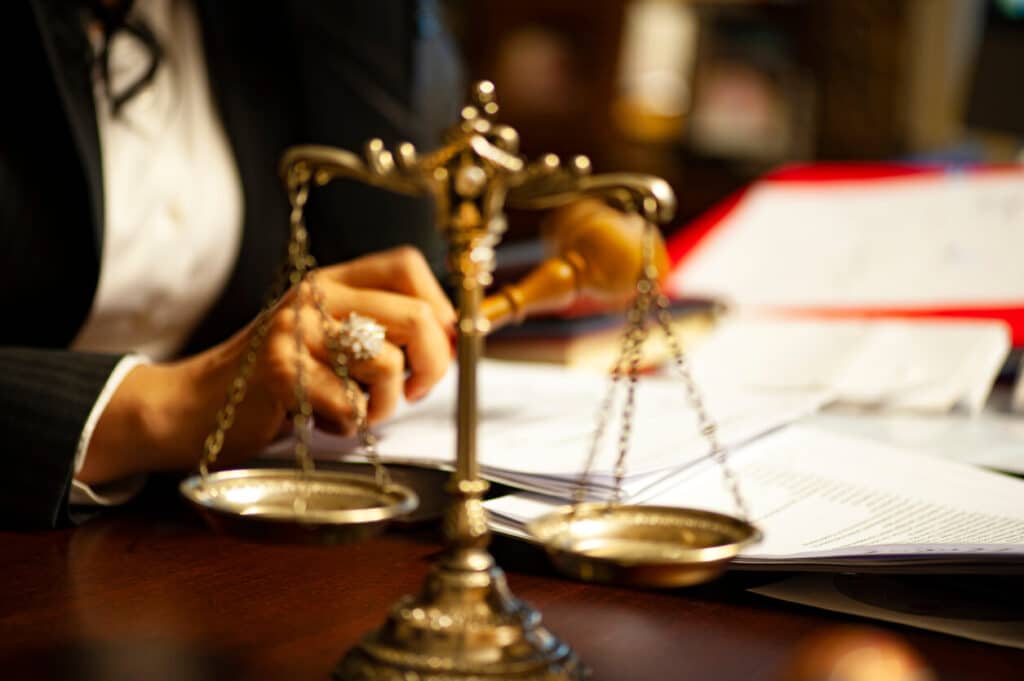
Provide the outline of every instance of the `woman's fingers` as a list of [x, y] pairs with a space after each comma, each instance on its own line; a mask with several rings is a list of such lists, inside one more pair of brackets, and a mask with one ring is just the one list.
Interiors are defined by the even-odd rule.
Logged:
[[438, 322], [446, 331], [453, 330], [456, 319], [455, 311], [420, 251], [410, 246], [401, 246], [390, 250], [373, 254], [345, 263], [325, 268], [323, 272], [332, 280], [354, 288], [386, 290], [422, 300], [429, 306]]
[[407, 399], [415, 400], [420, 398], [444, 376], [451, 361], [452, 351], [451, 341], [445, 329], [438, 321], [432, 310], [425, 301], [408, 296], [384, 291], [356, 289], [343, 285], [321, 280], [320, 284], [325, 293], [325, 304], [330, 314], [342, 319], [351, 311], [373, 318], [385, 327], [388, 341], [405, 349], [408, 358], [410, 375], [405, 383], [404, 392]]
[[[350, 401], [348, 392], [344, 390], [337, 376], [328, 366], [309, 355], [304, 355], [302, 360], [306, 387], [306, 394], [316, 417], [325, 417], [342, 433], [348, 435], [354, 434], [357, 426], [357, 409], [360, 405], [365, 408], [365, 395], [359, 390], [352, 391], [351, 395], [356, 403]], [[293, 404], [293, 409], [299, 405]]]
[[[316, 413], [325, 413], [333, 420], [343, 417], [339, 424], [354, 427], [355, 417], [348, 399], [348, 392], [333, 369], [334, 358], [329, 350], [323, 320], [319, 312], [309, 307], [303, 307], [299, 316], [303, 376], [306, 380], [308, 397]], [[403, 389], [404, 375], [404, 357], [402, 351], [391, 342], [384, 342], [378, 355], [371, 359], [363, 360], [347, 359], [348, 374], [368, 390], [367, 417], [372, 424], [389, 416], [398, 406]], [[279, 311], [275, 333], [268, 346], [285, 391], [297, 381], [299, 366], [295, 361], [297, 346], [295, 340], [294, 309], [291, 305]], [[360, 400], [364, 398], [362, 390], [357, 387], [353, 392]], [[294, 400], [285, 394], [285, 403], [294, 406]], [[331, 318], [327, 323], [335, 327], [338, 322]]]
[[369, 397], [367, 416], [370, 423], [376, 423], [390, 416], [398, 406], [403, 391], [404, 375], [404, 358], [402, 352], [395, 346], [386, 342], [378, 355], [371, 360], [354, 361], [350, 363], [350, 374], [360, 383], [368, 387]]
[[[363, 409], [372, 423], [384, 419], [396, 409], [403, 391], [409, 400], [420, 397], [444, 375], [451, 360], [450, 337], [454, 335], [455, 313], [421, 254], [407, 246], [315, 272], [320, 294], [309, 283], [293, 288], [278, 302], [246, 386], [246, 400], [225, 443], [221, 463], [239, 461], [264, 447], [279, 431], [290, 410], [295, 410], [301, 397], [295, 389], [301, 379], [306, 398], [322, 424], [331, 423], [344, 432], [352, 432]], [[190, 443], [167, 452], [167, 460], [190, 461], [196, 446], [208, 432], [209, 412], [215, 411], [251, 345], [252, 335], [263, 321], [255, 321], [232, 338], [177, 366], [182, 394], [199, 395], [198, 405], [185, 417], [191, 430], [183, 437], [176, 428], [174, 441]], [[327, 341], [350, 311], [374, 318], [385, 327], [387, 339], [378, 355], [370, 360], [348, 360], [348, 372], [363, 388], [348, 391], [334, 371]], [[320, 313], [315, 296], [322, 294], [326, 317]]]
[[358, 385], [348, 391], [327, 360], [308, 354], [303, 357], [303, 365], [306, 370], [307, 394], [315, 413], [324, 415], [342, 427], [342, 431], [351, 434], [357, 425], [357, 415], [353, 403], [349, 401], [350, 395], [365, 408], [368, 422], [372, 424], [382, 421], [393, 413], [398, 406], [403, 389], [403, 355], [397, 347], [386, 342], [378, 355], [373, 359], [348, 362], [348, 373], [351, 378], [366, 388], [369, 400]]

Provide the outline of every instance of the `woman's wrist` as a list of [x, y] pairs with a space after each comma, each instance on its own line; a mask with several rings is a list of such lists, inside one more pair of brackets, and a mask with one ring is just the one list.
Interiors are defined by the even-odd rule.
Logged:
[[186, 390], [183, 385], [187, 372], [179, 365], [141, 364], [132, 369], [124, 378], [100, 417], [90, 440], [82, 466], [75, 478], [88, 485], [98, 485], [141, 473], [176, 468], [184, 461], [184, 447], [188, 446], [174, 435], [180, 424], [179, 414]]

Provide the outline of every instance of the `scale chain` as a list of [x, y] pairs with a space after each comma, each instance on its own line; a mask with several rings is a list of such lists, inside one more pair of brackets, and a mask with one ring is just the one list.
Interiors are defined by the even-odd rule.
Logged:
[[296, 204], [301, 207], [308, 197], [308, 185], [299, 190], [292, 199], [292, 235], [289, 245], [289, 266], [283, 268], [276, 277], [266, 297], [266, 301], [256, 318], [256, 324], [237, 376], [232, 380], [223, 404], [217, 412], [213, 429], [203, 442], [203, 454], [200, 458], [199, 471], [205, 483], [210, 474], [210, 466], [214, 465], [224, 447], [224, 439], [230, 429], [246, 395], [259, 352], [270, 330], [270, 313], [284, 294], [291, 277], [294, 258], [293, 253], [298, 253], [298, 248], [292, 249], [296, 242], [296, 210], [301, 223], [301, 208], [296, 208]]
[[341, 331], [326, 308], [323, 292], [314, 273], [308, 279], [314, 302], [319, 314], [333, 371], [344, 387], [347, 401], [355, 410], [357, 435], [361, 449], [374, 469], [376, 483], [381, 490], [387, 490], [391, 485], [390, 475], [382, 463], [376, 445], [376, 438], [369, 429], [366, 404], [356, 382], [349, 373], [347, 355], [342, 351]]
[[[627, 376], [631, 376], [627, 394], [628, 413], [632, 413], [633, 397], [643, 341], [646, 336], [644, 325], [644, 315], [635, 302], [628, 314], [628, 323], [623, 333], [618, 355], [612, 366], [609, 384], [604, 398], [599, 408], [596, 426], [582, 474], [574, 491], [574, 503], [578, 505], [585, 501], [590, 472], [596, 459], [610, 420], [611, 411], [625, 370]], [[619, 445], [619, 453], [615, 468], [617, 476], [613, 494], [612, 503], [619, 503], [621, 499], [621, 481], [625, 471], [624, 463], [630, 437], [628, 429], [626, 433], [620, 432]]]
[[702, 394], [696, 383], [679, 339], [672, 328], [668, 297], [660, 290], [657, 271], [653, 264], [654, 224], [646, 220], [642, 256], [643, 266], [636, 287], [636, 295], [627, 315], [627, 326], [624, 331], [618, 356], [613, 366], [608, 389], [599, 409], [597, 423], [582, 475], [574, 491], [573, 500], [577, 506], [585, 501], [589, 477], [609, 422], [612, 408], [624, 371], [627, 379], [626, 396], [622, 412], [622, 421], [618, 444], [618, 453], [614, 468], [614, 486], [611, 504], [620, 504], [623, 496], [622, 486], [626, 471], [626, 462], [635, 414], [635, 395], [644, 344], [648, 336], [647, 319], [653, 314], [669, 345], [675, 367], [683, 381], [688, 405], [695, 411], [699, 433], [709, 444], [709, 457], [721, 468], [725, 484], [736, 507], [744, 520], [749, 520], [749, 510], [739, 488], [738, 480], [728, 464], [727, 457], [728, 453], [718, 437], [718, 426], [708, 411]]
[[299, 287], [292, 301], [294, 319], [295, 367], [296, 372], [294, 390], [297, 409], [293, 416], [293, 428], [296, 434], [294, 449], [296, 461], [306, 475], [315, 470], [310, 454], [311, 442], [312, 408], [308, 396], [304, 359], [307, 355], [300, 319], [302, 307], [302, 284], [309, 280], [303, 271], [299, 279]]
[[309, 254], [308, 243], [308, 233], [303, 220], [303, 209], [308, 196], [308, 183], [298, 189], [292, 200], [293, 204], [290, 217], [291, 231], [291, 238], [288, 249], [290, 267], [289, 280], [295, 291], [292, 301], [293, 321], [293, 333], [295, 348], [295, 379], [294, 392], [297, 408], [293, 416], [293, 425], [296, 435], [294, 450], [296, 461], [305, 475], [311, 473], [314, 469], [310, 454], [310, 444], [312, 420], [312, 409], [308, 396], [304, 360], [307, 355], [301, 323], [301, 314], [303, 299], [303, 284], [308, 280], [308, 271], [316, 265]]
[[727, 488], [743, 520], [749, 521], [749, 510], [740, 490], [738, 480], [727, 461], [728, 451], [719, 441], [717, 424], [709, 415], [702, 395], [693, 376], [688, 359], [677, 336], [672, 329], [669, 302], [666, 296], [659, 291], [656, 297], [657, 317], [660, 326], [669, 344], [675, 367], [683, 381], [688, 402], [695, 411], [698, 421], [698, 429], [708, 442], [710, 449], [709, 455], [720, 467]]
[[[356, 383], [349, 375], [347, 357], [342, 349], [339, 329], [326, 309], [323, 292], [313, 274], [317, 260], [309, 253], [308, 232], [304, 223], [304, 207], [309, 197], [309, 181], [298, 184], [290, 194], [291, 210], [287, 268], [280, 273], [262, 310], [237, 376], [232, 383], [225, 403], [217, 413], [215, 428], [206, 438], [198, 470], [205, 481], [209, 474], [209, 467], [216, 463], [227, 433], [233, 425], [238, 408], [244, 399], [258, 353], [269, 332], [272, 311], [283, 295], [289, 283], [296, 290], [293, 300], [296, 382], [294, 388], [297, 409], [293, 415], [293, 423], [296, 436], [294, 453], [298, 465], [306, 475], [314, 470], [311, 449], [312, 407], [308, 397], [303, 359], [307, 354], [300, 319], [304, 292], [307, 288], [319, 313], [333, 370], [344, 386], [347, 400], [355, 412], [357, 433], [361, 448], [374, 468], [376, 485], [384, 491], [391, 485], [390, 476], [381, 461], [376, 446], [376, 439], [369, 429], [365, 402]], [[296, 499], [298, 505], [304, 507], [303, 500]]]
[[635, 307], [630, 310], [630, 336], [627, 360], [628, 364], [627, 372], [626, 396], [623, 408], [623, 415], [618, 444], [618, 454], [614, 468], [614, 484], [613, 503], [617, 505], [622, 502], [622, 485], [626, 470], [625, 462], [629, 447], [635, 410], [636, 390], [643, 347], [647, 337], [646, 318], [649, 307], [649, 295], [641, 291]]
[[622, 375], [621, 367], [625, 364], [631, 350], [632, 338], [632, 328], [628, 327], [623, 333], [623, 338], [618, 355], [612, 367], [612, 374], [604, 397], [599, 408], [596, 421], [596, 426], [583, 470], [574, 492], [574, 504], [579, 505], [585, 501], [590, 472], [602, 444]]

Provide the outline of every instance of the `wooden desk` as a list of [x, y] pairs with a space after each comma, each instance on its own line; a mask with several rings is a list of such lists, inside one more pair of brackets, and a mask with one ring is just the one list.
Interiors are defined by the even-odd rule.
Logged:
[[[268, 546], [242, 543], [210, 534], [173, 494], [166, 492], [72, 530], [33, 534], [0, 533], [0, 678], [112, 680], [325, 679], [344, 651], [383, 619], [388, 607], [401, 595], [419, 589], [430, 559], [439, 547], [432, 527], [399, 531], [362, 544], [333, 548]], [[663, 681], [667, 679], [772, 680], [800, 638], [822, 628], [852, 623], [854, 619], [786, 604], [743, 592], [741, 575], [699, 589], [661, 593], [586, 585], [553, 577], [540, 554], [519, 544], [500, 540], [495, 549], [516, 594], [540, 607], [549, 627], [573, 645], [594, 671], [594, 681]], [[922, 653], [944, 681], [1021, 679], [1024, 674], [1024, 652], [878, 623], [878, 627], [895, 630]]]

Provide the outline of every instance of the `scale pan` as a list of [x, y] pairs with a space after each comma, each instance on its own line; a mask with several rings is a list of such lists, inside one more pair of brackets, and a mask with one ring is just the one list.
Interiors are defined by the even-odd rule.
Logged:
[[265, 468], [244, 468], [211, 473], [205, 480], [197, 474], [181, 482], [180, 491], [216, 531], [253, 540], [281, 543], [334, 544], [358, 541], [378, 533], [393, 519], [413, 511], [418, 506], [418, 498], [410, 488], [393, 484], [385, 491], [381, 491], [374, 478], [322, 470], [305, 473], [297, 469]]
[[527, 524], [528, 533], [545, 546], [557, 569], [570, 576], [589, 581], [647, 587], [669, 588], [694, 585], [711, 580], [720, 574], [743, 547], [760, 540], [760, 532], [751, 524], [733, 517], [708, 511], [673, 507], [587, 503], [562, 507]]

